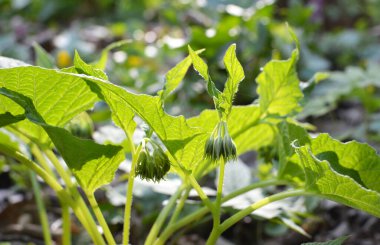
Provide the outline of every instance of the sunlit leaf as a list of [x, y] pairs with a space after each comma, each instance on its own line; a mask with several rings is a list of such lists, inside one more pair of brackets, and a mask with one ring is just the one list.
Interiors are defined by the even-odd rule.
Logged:
[[108, 145], [100, 145], [90, 140], [86, 140], [75, 137], [66, 130], [62, 128], [57, 127], [46, 124], [45, 120], [37, 111], [31, 99], [17, 92], [9, 90], [10, 89], [0, 88], [0, 94], [11, 99], [25, 109], [25, 116], [32, 122], [42, 127], [46, 132], [62, 156], [68, 166], [78, 180], [81, 186], [87, 193], [91, 193], [103, 185], [110, 183], [113, 179], [116, 171], [119, 165], [124, 158], [124, 154], [120, 146]]
[[225, 85], [224, 92], [223, 90], [223, 95], [225, 99], [227, 104], [227, 108], [225, 108], [227, 115], [228, 115], [232, 107], [233, 101], [235, 95], [238, 90], [239, 83], [245, 78], [243, 69], [236, 56], [236, 44], [232, 44], [227, 50], [224, 57], [224, 63], [226, 68], [228, 72], [228, 79]]
[[[163, 90], [159, 92], [159, 94], [162, 100], [165, 101], [168, 96], [173, 93], [176, 88], [178, 87], [185, 76], [188, 70], [192, 63], [192, 57], [188, 56], [165, 74], [165, 83], [164, 88]], [[194, 52], [197, 54], [203, 52], [203, 50], [199, 50]]]
[[287, 60], [273, 60], [266, 64], [257, 78], [258, 87], [256, 92], [260, 95], [259, 102], [262, 113], [272, 114], [276, 114], [283, 116], [300, 111], [301, 107], [299, 103], [301, 98], [303, 97], [296, 71], [296, 62], [298, 58], [298, 50], [294, 50], [291, 57]]
[[306, 182], [305, 187], [307, 191], [323, 197], [367, 212], [375, 216], [380, 217], [380, 197], [378, 179], [380, 168], [380, 158], [376, 153], [374, 149], [367, 145], [356, 142], [351, 142], [345, 144], [333, 139], [328, 134], [322, 134], [312, 141], [311, 146], [307, 146], [295, 147], [296, 152], [299, 157], [299, 161], [305, 173]]

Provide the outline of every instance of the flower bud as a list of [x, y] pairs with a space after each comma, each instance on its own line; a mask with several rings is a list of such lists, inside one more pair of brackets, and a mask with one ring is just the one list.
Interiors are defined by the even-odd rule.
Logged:
[[228, 132], [227, 123], [224, 121], [222, 121], [217, 124], [210, 137], [205, 144], [205, 157], [210, 159], [214, 162], [218, 161], [222, 156], [226, 160], [236, 159], [236, 146], [233, 141]]
[[167, 156], [163, 151], [162, 148], [155, 143], [150, 142], [152, 145], [153, 150], [153, 154], [150, 153], [148, 148], [147, 148], [145, 143], [143, 144], [143, 148], [140, 153], [137, 161], [136, 170], [136, 175], [140, 176], [143, 179], [157, 181], [159, 181], [164, 178], [164, 177], [170, 169], [170, 162]]
[[213, 137], [211, 137], [206, 141], [205, 148], [205, 157], [207, 158], [211, 158], [213, 153], [213, 149], [214, 141]]

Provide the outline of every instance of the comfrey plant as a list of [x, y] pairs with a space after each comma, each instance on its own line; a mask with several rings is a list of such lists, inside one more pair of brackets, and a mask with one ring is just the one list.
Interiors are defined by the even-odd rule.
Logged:
[[[104, 71], [104, 60], [94, 65], [86, 64], [76, 53], [73, 67], [59, 70], [27, 65], [1, 57], [0, 87], [0, 153], [29, 167], [38, 206], [46, 244], [52, 243], [47, 220], [36, 179], [36, 174], [56, 192], [62, 206], [63, 234], [62, 244], [70, 244], [70, 210], [77, 217], [95, 244], [117, 244], [93, 193], [112, 181], [120, 163], [128, 156], [132, 162], [128, 177], [125, 207], [123, 240], [117, 243], [129, 244], [132, 197], [135, 177], [158, 182], [169, 172], [176, 174], [182, 179], [182, 183], [163, 208], [153, 225], [144, 244], [164, 244], [178, 231], [210, 214], [214, 224], [206, 244], [214, 244], [223, 232], [246, 216], [266, 205], [291, 197], [304, 196], [314, 196], [329, 199], [365, 211], [380, 218], [380, 158], [369, 145], [356, 142], [342, 143], [324, 133], [312, 138], [294, 116], [302, 109], [301, 102], [303, 95], [296, 71], [299, 50], [297, 44], [288, 60], [272, 60], [265, 65], [256, 80], [259, 99], [250, 105], [233, 107], [233, 99], [244, 76], [244, 71], [235, 54], [236, 45], [232, 45], [228, 48], [223, 59], [228, 75], [223, 91], [218, 90], [212, 80], [205, 62], [189, 47], [189, 55], [166, 74], [165, 87], [155, 96], [133, 93], [109, 82]], [[99, 100], [107, 103], [112, 113], [112, 121], [125, 132], [127, 145], [101, 144], [72, 135], [65, 126], [76, 116], [94, 106]], [[178, 87], [191, 65], [206, 82], [207, 91], [214, 101], [215, 110], [205, 110], [197, 117], [171, 116], [165, 112], [165, 101]], [[273, 157], [275, 173], [271, 178], [252, 183], [227, 193], [223, 192], [225, 170], [239, 166], [233, 162], [243, 153], [272, 146], [276, 153]], [[261, 199], [242, 207], [226, 219], [221, 220], [225, 205], [234, 198], [238, 198], [255, 189], [279, 185], [287, 187], [280, 192], [269, 192]], [[216, 198], [208, 196], [198, 182], [203, 176], [219, 167]], [[192, 188], [196, 191], [204, 205], [190, 214], [184, 214], [183, 209]], [[136, 116], [150, 127], [145, 137], [138, 145], [132, 140], [136, 127]], [[304, 232], [297, 224], [288, 220], [287, 224], [294, 229]], [[78, 188], [83, 189], [84, 195], [79, 194]], [[100, 232], [96, 225], [103, 227]], [[296, 43], [296, 36], [291, 32]]]

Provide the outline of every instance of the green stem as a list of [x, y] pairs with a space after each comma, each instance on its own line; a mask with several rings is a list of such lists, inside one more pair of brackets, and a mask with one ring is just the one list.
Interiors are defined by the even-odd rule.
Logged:
[[183, 183], [171, 197], [168, 203], [165, 207], [160, 213], [154, 224], [151, 229], [147, 238], [144, 245], [148, 245], [153, 244], [165, 220], [175, 204], [177, 199], [178, 199], [185, 188], [187, 186]]
[[84, 226], [91, 236], [95, 244], [105, 244], [103, 238], [97, 230], [96, 224], [94, 223], [92, 218], [89, 212], [85, 212], [82, 206], [78, 205], [78, 203], [74, 200], [72, 198], [69, 193], [65, 191], [55, 178], [51, 176], [43, 169], [38, 165], [24, 156], [23, 154], [16, 150], [6, 145], [0, 143], [0, 152], [1, 152], [17, 160], [26, 166], [33, 171], [39, 176], [57, 193], [58, 197], [65, 201], [71, 207], [78, 218]]
[[29, 171], [30, 177], [35, 198], [38, 210], [40, 220], [43, 232], [44, 242], [48, 245], [52, 245], [52, 240], [51, 236], [50, 231], [47, 214], [43, 201], [40, 187], [38, 183], [37, 178], [34, 172], [30, 170]]
[[[155, 245], [159, 245], [164, 244], [171, 235], [178, 230], [183, 227], [193, 222], [202, 218], [209, 210], [206, 206], [192, 213], [183, 218], [177, 222], [166, 227], [166, 229], [162, 232], [161, 236], [157, 239]], [[238, 190], [231, 193], [222, 198], [222, 203], [226, 202], [240, 195], [257, 188], [261, 188], [274, 185], [282, 185], [287, 183], [286, 181], [273, 179], [275, 180], [270, 180], [258, 182], [259, 183], [254, 183]]]
[[86, 193], [87, 196], [91, 206], [99, 223], [103, 230], [107, 243], [107, 244], [112, 245], [116, 245], [116, 243], [111, 232], [107, 223], [101, 211], [93, 193]]
[[126, 201], [124, 215], [123, 239], [123, 244], [129, 245], [130, 227], [131, 212], [133, 197], [133, 190], [135, 175], [135, 170], [138, 158], [141, 149], [140, 145], [136, 150], [134, 150], [134, 146], [132, 142], [132, 139], [128, 136], [132, 150], [132, 161], [130, 173], [128, 179], [128, 183], [126, 195]]
[[291, 197], [299, 196], [309, 194], [302, 190], [289, 190], [291, 191], [286, 191], [272, 195], [268, 197], [262, 199], [242, 210], [232, 216], [226, 220], [218, 227], [217, 231], [211, 234], [208, 239], [206, 245], [211, 245], [215, 244], [219, 236], [227, 229], [241, 220], [246, 216], [251, 214], [254, 211], [266, 205], [276, 201]]
[[100, 236], [96, 223], [87, 206], [79, 192], [75, 183], [73, 183], [70, 176], [70, 172], [66, 171], [57, 157], [50, 148], [46, 148], [45, 147], [44, 152], [47, 157], [53, 165], [58, 173], [65, 183], [67, 188], [67, 189], [77, 203], [78, 207], [80, 208], [80, 212], [85, 221], [86, 224], [84, 224], [85, 227], [88, 232], [93, 234], [93, 236]]
[[190, 187], [186, 187], [186, 189], [184, 193], [183, 193], [179, 202], [176, 207], [176, 208], [173, 213], [169, 221], [168, 226], [172, 225], [173, 223], [177, 221], [178, 217], [184, 206], [186, 201], [187, 200], [191, 189]]
[[71, 223], [70, 208], [65, 202], [61, 201], [62, 217], [62, 223], [63, 221], [62, 228], [63, 232], [62, 237], [62, 245], [70, 245], [71, 243]]
[[73, 183], [69, 174], [64, 168], [61, 163], [51, 149], [43, 149], [45, 154], [53, 165], [58, 173], [62, 178], [66, 185], [69, 189], [75, 188], [76, 190], [76, 186]]
[[[63, 232], [62, 237], [62, 244], [65, 245], [70, 245], [71, 243], [71, 228], [70, 213], [69, 206], [64, 202], [65, 201], [60, 199], [60, 203], [62, 211]], [[48, 162], [39, 148], [36, 144], [31, 144], [31, 151], [34, 156], [35, 156], [37, 160], [44, 169], [46, 171], [53, 177], [56, 177], [55, 173], [52, 170]], [[45, 155], [46, 153], [48, 151], [45, 151]]]
[[53, 171], [49, 165], [49, 164], [36, 144], [31, 144], [31, 152], [35, 157], [40, 165], [41, 165], [43, 169], [49, 173], [52, 177], [56, 177], [55, 173]]
[[190, 182], [190, 183], [192, 186], [196, 191], [203, 202], [211, 212], [212, 213], [214, 214], [215, 213], [215, 209], [213, 205], [208, 197], [204, 192], [199, 184], [194, 177], [195, 176], [189, 175], [188, 174], [188, 178]]
[[224, 179], [225, 162], [226, 161], [222, 158], [219, 165], [219, 174], [217, 190], [217, 194], [215, 204], [215, 215], [213, 215], [213, 228], [210, 236], [213, 236], [214, 233], [217, 233], [220, 223], [221, 205], [222, 195]]
[[[66, 204], [64, 200], [60, 200], [61, 207], [62, 211], [62, 244], [65, 245], [70, 245], [71, 243], [71, 228], [70, 211], [70, 207]], [[31, 149], [32, 154], [33, 154], [41, 165], [45, 170], [47, 172], [52, 176], [56, 176], [50, 167], [49, 164], [43, 154], [39, 148], [36, 144], [32, 144]], [[47, 152], [51, 152], [51, 154], [55, 154], [49, 149], [45, 149], [44, 153], [47, 154]], [[53, 163], [53, 164], [57, 170], [57, 165]], [[50, 158], [48, 159], [52, 162], [53, 162]], [[60, 163], [59, 166], [61, 167]], [[63, 179], [62, 175], [61, 176]]]

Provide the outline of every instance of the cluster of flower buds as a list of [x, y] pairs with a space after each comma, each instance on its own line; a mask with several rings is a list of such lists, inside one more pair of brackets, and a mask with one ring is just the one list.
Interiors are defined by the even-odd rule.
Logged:
[[[166, 174], [170, 169], [170, 162], [167, 156], [159, 145], [151, 139], [145, 138], [142, 143], [142, 148], [139, 154], [136, 167], [136, 174], [143, 179], [150, 180], [157, 182], [164, 178]], [[147, 143], [150, 143], [152, 151], [148, 148]]]
[[205, 157], [210, 159], [214, 162], [218, 161], [222, 156], [226, 162], [227, 161], [232, 159], [236, 160], [236, 146], [228, 132], [227, 123], [224, 121], [220, 121], [215, 128], [209, 138], [206, 142], [205, 147]]

